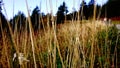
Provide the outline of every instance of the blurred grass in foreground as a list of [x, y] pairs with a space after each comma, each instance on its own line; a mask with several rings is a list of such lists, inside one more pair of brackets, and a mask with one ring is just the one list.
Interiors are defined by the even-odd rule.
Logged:
[[[56, 27], [52, 28], [46, 29], [45, 31], [43, 30], [37, 31], [36, 33], [32, 32], [33, 34], [33, 38], [35, 50], [34, 49], [36, 61], [36, 67], [39, 68], [49, 67], [50, 68], [80, 68], [85, 67], [83, 68], [90, 67], [92, 68], [97, 67], [104, 68], [117, 67], [120, 62], [119, 61], [120, 59], [117, 57], [120, 57], [118, 54], [118, 49], [120, 49], [119, 45], [120, 43], [120, 39], [117, 28], [113, 26], [109, 26], [104, 24], [104, 23], [98, 21], [96, 22], [91, 22], [87, 21], [86, 23], [80, 24], [80, 22], [78, 21], [70, 21], [63, 24], [57, 25]], [[32, 68], [34, 67], [34, 63], [32, 53], [33, 53], [32, 50], [31, 44], [30, 35], [26, 27], [26, 31], [22, 32], [18, 32], [14, 33], [12, 38], [15, 42], [15, 45], [13, 42], [10, 37], [12, 36], [8, 35], [4, 30], [3, 32], [0, 44], [1, 48], [0, 52], [1, 56], [0, 64], [1, 68], [14, 68], [18, 67], [25, 68]], [[25, 62], [25, 60], [20, 66], [17, 59], [16, 58], [14, 62], [12, 59], [15, 52], [19, 53], [23, 53], [25, 58], [26, 58], [30, 61], [29, 62]]]

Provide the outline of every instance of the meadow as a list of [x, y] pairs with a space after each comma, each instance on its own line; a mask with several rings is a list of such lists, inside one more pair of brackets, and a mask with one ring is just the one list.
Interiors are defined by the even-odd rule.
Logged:
[[[113, 23], [113, 25], [107, 24], [100, 20], [94, 20], [96, 19], [90, 20], [85, 20], [79, 21], [81, 20], [75, 20], [65, 21], [64, 23], [60, 24], [56, 24], [56, 22], [54, 18], [52, 16], [52, 22], [47, 21], [49, 22], [47, 24], [43, 29], [35, 31], [34, 30], [32, 26], [30, 17], [29, 15], [28, 17], [26, 20], [25, 29], [20, 31], [18, 31], [17, 26], [15, 26], [15, 30], [13, 32], [11, 26], [8, 21], [8, 29], [10, 30], [4, 29], [2, 27], [2, 23], [0, 20], [0, 29], [1, 33], [0, 38], [0, 68], [119, 68], [120, 66], [120, 51], [119, 53], [120, 47], [120, 35], [119, 31]], [[49, 24], [50, 22], [52, 25], [51, 27]], [[29, 12], [28, 11], [28, 16], [29, 14]]]

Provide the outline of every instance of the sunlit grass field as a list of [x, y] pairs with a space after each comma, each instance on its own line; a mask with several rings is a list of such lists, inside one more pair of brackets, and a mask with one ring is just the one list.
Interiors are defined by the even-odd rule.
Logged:
[[[115, 27], [106, 25], [102, 22], [87, 22], [82, 24], [78, 21], [70, 21], [63, 24], [57, 25], [59, 26], [49, 28], [44, 31], [45, 30], [41, 30], [37, 32], [36, 33], [32, 32], [32, 40], [31, 42], [30, 32], [26, 31], [19, 33], [21, 32], [12, 33], [12, 35], [7, 35], [9, 34], [4, 31], [2, 31], [2, 37], [0, 42], [1, 50], [0, 49], [1, 56], [0, 63], [1, 68], [19, 68], [17, 67], [24, 68], [31, 68], [35, 67], [40, 68], [90, 68], [99, 67], [104, 68], [117, 67], [118, 65], [118, 56], [117, 51], [119, 44], [119, 36]], [[14, 59], [14, 57], [15, 53], [19, 56]], [[18, 55], [22, 52], [23, 56]], [[33, 54], [33, 50], [34, 50], [34, 57]], [[34, 49], [32, 47], [33, 44], [34, 48]], [[34, 61], [35, 59], [35, 63]]]
[[[0, 38], [0, 68], [119, 68], [120, 62], [120, 51], [119, 53], [120, 47], [120, 37], [119, 30], [114, 26], [116, 25], [108, 25], [106, 24], [102, 21], [93, 20], [83, 21], [76, 20], [76, 21], [73, 20], [69, 21], [65, 21], [64, 23], [56, 25], [56, 21], [51, 21], [52, 25], [51, 27], [48, 23], [46, 27], [40, 30], [34, 31], [32, 26], [31, 23], [30, 17], [28, 16], [25, 26], [26, 26], [25, 30], [19, 32], [16, 25], [13, 33], [12, 28], [8, 21], [8, 26], [9, 30], [4, 30], [2, 27], [2, 21], [0, 24], [1, 37]], [[30, 26], [29, 27], [29, 28], [26, 27]]]

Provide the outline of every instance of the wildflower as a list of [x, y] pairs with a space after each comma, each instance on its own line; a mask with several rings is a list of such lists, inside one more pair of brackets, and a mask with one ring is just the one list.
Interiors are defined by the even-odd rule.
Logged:
[[22, 65], [24, 61], [27, 62], [28, 62], [30, 61], [25, 58], [27, 57], [24, 57], [23, 53], [18, 53], [18, 56], [15, 52], [13, 58], [13, 62], [15, 59], [16, 58], [18, 58], [20, 66], [21, 65]]
[[79, 42], [79, 37], [76, 37], [76, 42]]

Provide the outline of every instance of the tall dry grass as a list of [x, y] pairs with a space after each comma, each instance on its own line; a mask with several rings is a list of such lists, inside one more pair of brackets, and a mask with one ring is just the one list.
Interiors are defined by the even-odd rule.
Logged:
[[[42, 30], [38, 30], [35, 34], [34, 32], [31, 23], [29, 12], [28, 13], [28, 17], [26, 20], [26, 29], [22, 32], [18, 32], [17, 26], [16, 25], [15, 30], [13, 33], [10, 25], [9, 26], [9, 33], [2, 29], [2, 22], [0, 22], [1, 32], [2, 36], [0, 40], [0, 48], [1, 46], [0, 55], [0, 67], [3, 68], [92, 68], [97, 67], [104, 68], [117, 67], [117, 49], [115, 45], [115, 50], [113, 54], [111, 54], [111, 50], [112, 48], [108, 45], [112, 44], [112, 41], [108, 39], [109, 33], [109, 28], [112, 28], [101, 21], [97, 21], [93, 18], [94, 21], [84, 21], [83, 19], [82, 24], [81, 24], [79, 20], [77, 21], [71, 20], [73, 21], [67, 21], [63, 24], [56, 25], [55, 19], [52, 16], [52, 27], [49, 26], [50, 21], [49, 23], [48, 21], [47, 27]], [[15, 53], [17, 53], [18, 57], [17, 56], [13, 62], [14, 54]], [[19, 54], [22, 53], [23, 53], [23, 55], [22, 59], [18, 59], [20, 58]], [[25, 59], [25, 58], [29, 60], [30, 61], [23, 61], [21, 64], [20, 61]], [[119, 36], [117, 36], [115, 40], [117, 45], [118, 40]], [[28, 10], [28, 7], [27, 0], [26, 0], [26, 5]], [[27, 30], [27, 27], [29, 23], [29, 30]], [[48, 20], [49, 22], [49, 17]]]

